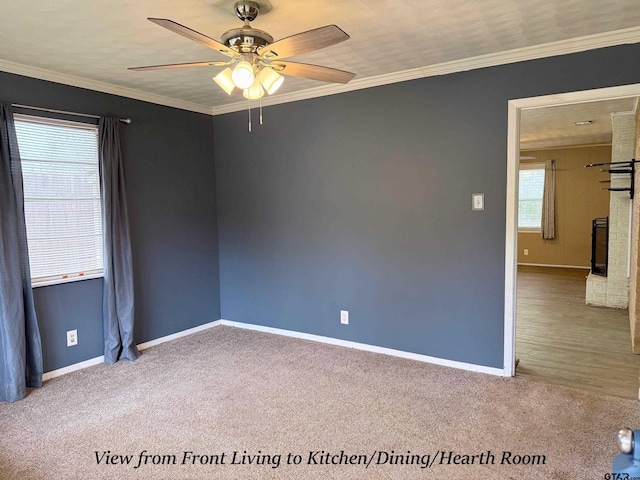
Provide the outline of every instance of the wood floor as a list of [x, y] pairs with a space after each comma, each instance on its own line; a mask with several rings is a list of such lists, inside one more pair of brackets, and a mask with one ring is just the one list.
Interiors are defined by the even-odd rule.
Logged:
[[517, 288], [516, 356], [520, 360], [515, 375], [600, 393], [638, 399], [640, 356], [631, 352], [628, 311], [601, 307], [585, 306], [585, 290], [587, 270], [520, 266], [518, 270]]

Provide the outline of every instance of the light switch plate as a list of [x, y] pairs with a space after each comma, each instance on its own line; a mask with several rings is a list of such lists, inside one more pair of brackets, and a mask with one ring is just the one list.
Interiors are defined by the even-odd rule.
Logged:
[[472, 210], [476, 211], [480, 211], [484, 210], [484, 193], [475, 193], [473, 194], [472, 195]]

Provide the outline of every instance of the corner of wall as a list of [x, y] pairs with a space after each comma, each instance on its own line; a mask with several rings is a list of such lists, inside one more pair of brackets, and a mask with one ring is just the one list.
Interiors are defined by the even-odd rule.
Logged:
[[[629, 314], [630, 320], [631, 340], [633, 353], [640, 354], [640, 323], [638, 319], [640, 315], [640, 269], [638, 264], [639, 260], [640, 218], [640, 198], [636, 196], [633, 202], [632, 211], [631, 246], [630, 277]], [[640, 159], [640, 109], [636, 105], [635, 124], [635, 159]], [[635, 185], [640, 187], [640, 171], [636, 168], [635, 175]]]
[[222, 292], [221, 279], [220, 256], [220, 250], [221, 246], [220, 233], [219, 209], [220, 201], [217, 165], [215, 161], [216, 140], [215, 135], [215, 116], [211, 116], [210, 120], [211, 122], [211, 135], [213, 147], [214, 175], [215, 201], [215, 220], [216, 234], [217, 256], [217, 281], [218, 279], [217, 287], [217, 294], [220, 318], [222, 318]]

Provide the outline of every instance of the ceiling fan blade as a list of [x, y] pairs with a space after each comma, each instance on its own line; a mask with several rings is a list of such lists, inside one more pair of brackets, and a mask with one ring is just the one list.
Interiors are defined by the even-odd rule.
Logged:
[[258, 50], [259, 55], [267, 59], [277, 58], [282, 59], [328, 47], [349, 39], [349, 35], [335, 25], [329, 25], [322, 27], [296, 34], [277, 41], [271, 44], [265, 46]]
[[349, 72], [332, 68], [295, 62], [272, 61], [269, 65], [276, 71], [283, 74], [309, 79], [328, 82], [339, 83], [348, 83], [356, 74]]
[[218, 51], [223, 54], [230, 57], [238, 57], [240, 54], [214, 39], [196, 31], [168, 19], [154, 18], [148, 18], [148, 20], [173, 32], [181, 35], [189, 39], [197, 42], [205, 46]]
[[137, 71], [156, 70], [195, 67], [215, 66], [213, 67], [229, 65], [231, 62], [213, 61], [210, 62], [195, 62], [187, 63], [169, 64], [149, 66], [133, 67], [128, 68], [128, 70]]

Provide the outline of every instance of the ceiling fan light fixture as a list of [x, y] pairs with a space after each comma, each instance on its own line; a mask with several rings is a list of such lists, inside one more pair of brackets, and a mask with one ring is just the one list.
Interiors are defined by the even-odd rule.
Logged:
[[230, 96], [236, 86], [232, 78], [232, 72], [231, 68], [226, 68], [220, 72], [217, 76], [213, 77], [213, 80]]
[[284, 77], [280, 75], [271, 68], [265, 67], [259, 72], [258, 77], [259, 83], [263, 86], [267, 93], [270, 95], [276, 92], [282, 84], [284, 80]]
[[243, 96], [250, 100], [255, 100], [259, 99], [263, 97], [265, 92], [258, 79], [256, 79], [252, 86], [248, 88], [243, 91]]
[[349, 35], [335, 25], [328, 25], [292, 35], [274, 42], [273, 37], [264, 31], [252, 28], [250, 22], [255, 19], [260, 11], [267, 12], [270, 8], [269, 0], [240, 0], [235, 3], [234, 8], [237, 15], [245, 24], [240, 28], [233, 28], [223, 33], [220, 41], [166, 18], [147, 18], [151, 22], [229, 57], [227, 61], [210, 61], [133, 67], [129, 70], [141, 71], [193, 67], [227, 67], [212, 78], [229, 96], [240, 90], [248, 101], [249, 132], [251, 129], [251, 100], [260, 99], [260, 123], [262, 125], [262, 105], [261, 98], [266, 94], [274, 94], [280, 87], [285, 79], [278, 73], [286, 71], [286, 75], [312, 80], [334, 83], [348, 83], [356, 74], [328, 67], [281, 60], [322, 49], [342, 42], [349, 39]]
[[232, 71], [232, 79], [234, 84], [239, 88], [243, 89], [247, 89], [253, 85], [255, 80], [255, 76], [253, 67], [247, 60], [241, 60]]

